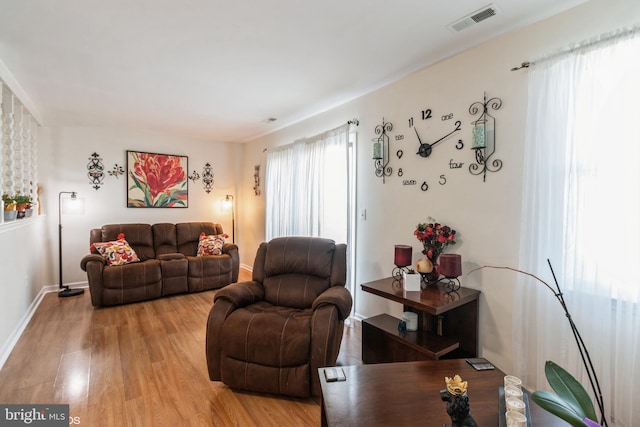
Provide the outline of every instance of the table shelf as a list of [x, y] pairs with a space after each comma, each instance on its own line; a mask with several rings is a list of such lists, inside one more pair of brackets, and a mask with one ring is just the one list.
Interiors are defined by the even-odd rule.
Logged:
[[362, 321], [362, 357], [364, 363], [378, 363], [412, 361], [458, 357], [476, 357], [478, 342], [478, 297], [481, 292], [463, 287], [454, 292], [447, 292], [440, 286], [430, 286], [422, 291], [404, 292], [401, 281], [388, 278], [361, 285], [362, 290], [402, 304], [404, 311], [415, 311], [418, 315], [418, 331], [398, 332], [399, 319], [387, 314], [381, 314]]

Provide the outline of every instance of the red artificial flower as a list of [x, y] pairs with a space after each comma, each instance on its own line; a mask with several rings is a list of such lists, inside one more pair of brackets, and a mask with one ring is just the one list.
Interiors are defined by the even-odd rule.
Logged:
[[180, 158], [175, 156], [141, 153], [134, 164], [135, 174], [140, 177], [142, 181], [146, 182], [151, 195], [154, 199], [161, 193], [169, 194], [169, 190], [177, 184], [185, 180], [186, 173], [180, 164]]

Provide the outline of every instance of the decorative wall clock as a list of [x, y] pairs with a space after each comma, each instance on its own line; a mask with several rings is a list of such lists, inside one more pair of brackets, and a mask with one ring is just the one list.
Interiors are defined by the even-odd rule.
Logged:
[[[433, 109], [429, 108], [421, 110], [417, 118], [411, 117], [408, 119], [409, 133], [414, 134], [413, 139], [416, 145], [416, 154], [421, 157], [429, 161], [428, 172], [432, 171], [441, 172], [446, 169], [454, 169], [461, 168], [463, 163], [456, 162], [449, 157], [444, 165], [442, 161], [442, 156], [433, 157], [434, 153], [439, 152], [439, 150], [445, 151], [442, 147], [453, 144], [457, 150], [461, 150], [464, 146], [463, 140], [460, 137], [464, 126], [462, 121], [455, 118], [453, 113], [447, 113], [440, 115], [436, 114]], [[440, 173], [437, 182], [441, 185], [446, 184], [447, 180], [445, 173]], [[420, 186], [422, 191], [427, 191], [429, 188], [429, 183], [425, 178]], [[409, 135], [410, 140], [413, 135]]]

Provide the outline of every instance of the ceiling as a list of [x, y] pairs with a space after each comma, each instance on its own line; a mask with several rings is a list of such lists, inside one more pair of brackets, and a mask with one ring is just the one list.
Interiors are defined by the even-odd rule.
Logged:
[[[20, 85], [23, 101], [46, 126], [101, 126], [148, 129], [217, 142], [244, 142], [330, 109], [441, 60], [493, 38], [576, 6], [586, 0], [458, 0], [454, 1], [418, 0], [238, 0], [232, 1], [210, 0], [0, 0], [0, 68]], [[447, 25], [491, 4], [497, 8], [499, 14], [456, 33]], [[265, 123], [270, 116], [277, 121]]]

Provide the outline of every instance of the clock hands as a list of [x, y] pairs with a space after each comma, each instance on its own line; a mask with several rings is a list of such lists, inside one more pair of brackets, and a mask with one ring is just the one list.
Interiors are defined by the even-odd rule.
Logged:
[[434, 142], [430, 144], [428, 143], [423, 143], [418, 133], [417, 128], [414, 127], [420, 146], [419, 150], [416, 154], [420, 155], [422, 157], [429, 157], [432, 151], [433, 146], [444, 140], [453, 134], [461, 129], [461, 122], [456, 120], [456, 128], [452, 131], [447, 134]]
[[431, 153], [432, 149], [432, 145], [427, 143], [423, 143], [418, 133], [417, 128], [414, 127], [420, 146], [418, 152], [415, 154], [419, 154], [422, 157], [428, 157]]
[[459, 130], [459, 129], [456, 128], [451, 132], [439, 139], [431, 144], [432, 147], [438, 143], [442, 141], [451, 135]]

